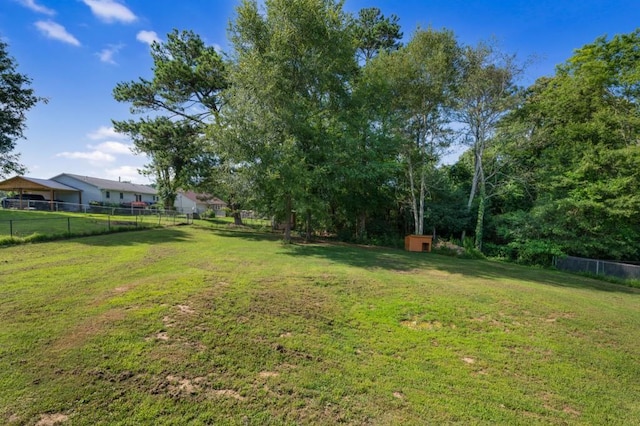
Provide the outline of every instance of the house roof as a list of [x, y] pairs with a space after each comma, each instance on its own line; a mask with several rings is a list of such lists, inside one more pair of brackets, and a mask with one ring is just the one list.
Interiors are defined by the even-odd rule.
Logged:
[[59, 191], [66, 191], [79, 192], [79, 190], [61, 183], [49, 179], [41, 179], [22, 176], [15, 176], [0, 183], [0, 190], [19, 191], [48, 191], [52, 190]]
[[209, 194], [201, 193], [196, 193], [193, 191], [178, 191], [182, 196], [188, 199], [197, 203], [200, 203], [208, 205], [226, 205], [226, 203], [218, 198], [213, 196]]
[[150, 186], [110, 180], [86, 176], [76, 175], [74, 174], [64, 173], [51, 178], [55, 179], [63, 176], [67, 176], [98, 188], [97, 189], [114, 191], [156, 195], [157, 193], [156, 189]]

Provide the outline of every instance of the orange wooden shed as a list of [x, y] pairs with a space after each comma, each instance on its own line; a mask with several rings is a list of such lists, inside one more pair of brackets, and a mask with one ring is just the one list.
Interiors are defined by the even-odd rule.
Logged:
[[433, 235], [407, 235], [405, 238], [405, 250], [409, 251], [420, 252], [431, 252], [432, 243]]

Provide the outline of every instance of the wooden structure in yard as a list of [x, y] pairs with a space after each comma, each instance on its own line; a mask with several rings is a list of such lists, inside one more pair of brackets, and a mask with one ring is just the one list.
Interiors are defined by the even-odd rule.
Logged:
[[405, 238], [405, 250], [409, 251], [420, 252], [431, 252], [432, 243], [433, 235], [407, 235]]
[[54, 211], [54, 204], [59, 196], [64, 195], [68, 195], [73, 197], [77, 197], [80, 204], [82, 199], [81, 191], [73, 187], [51, 180], [31, 178], [23, 176], [16, 176], [0, 182], [0, 190], [10, 192], [14, 192], [18, 194], [19, 208], [22, 209], [24, 204], [27, 208], [29, 205], [26, 196], [23, 204], [22, 196], [28, 194], [37, 194], [50, 197], [41, 203], [49, 203], [49, 209]]

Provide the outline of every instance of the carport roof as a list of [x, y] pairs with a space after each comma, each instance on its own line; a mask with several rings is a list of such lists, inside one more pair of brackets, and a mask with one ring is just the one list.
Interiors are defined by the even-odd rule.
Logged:
[[81, 192], [77, 189], [52, 180], [34, 178], [22, 176], [16, 176], [0, 182], [0, 190], [11, 191], [49, 191], [53, 190], [58, 191], [64, 191]]

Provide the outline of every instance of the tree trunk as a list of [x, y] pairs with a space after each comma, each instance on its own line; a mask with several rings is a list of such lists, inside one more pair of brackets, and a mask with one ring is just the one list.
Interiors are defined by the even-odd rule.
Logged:
[[242, 226], [243, 224], [240, 210], [239, 209], [239, 205], [236, 201], [235, 203], [232, 198], [228, 198], [228, 205], [231, 209], [231, 214], [234, 220], [234, 225], [238, 226]]
[[409, 169], [408, 170], [410, 186], [411, 198], [411, 205], [414, 221], [414, 233], [418, 234], [419, 215], [418, 214], [418, 203], [416, 195], [416, 190], [414, 181], [414, 177], [413, 166], [409, 158], [408, 165]]
[[483, 237], [484, 221], [485, 212], [486, 194], [486, 189], [484, 181], [484, 174], [481, 170], [479, 194], [479, 203], [477, 215], [475, 235], [475, 248], [480, 251], [482, 250]]
[[234, 225], [238, 226], [242, 226], [243, 224], [241, 214], [237, 209], [234, 209], [233, 213], [232, 214], [234, 221]]
[[292, 202], [291, 195], [285, 195], [285, 210], [284, 215], [285, 219], [284, 242], [288, 244], [291, 243], [291, 232], [292, 210]]
[[305, 237], [305, 241], [307, 242], [311, 240], [311, 222], [312, 216], [311, 209], [307, 209], [306, 216]]
[[479, 197], [479, 203], [476, 223], [475, 238], [475, 248], [480, 251], [482, 250], [483, 231], [485, 210], [485, 197], [483, 193]]
[[418, 220], [417, 235], [424, 235], [424, 207], [426, 191], [426, 172], [423, 165], [421, 172], [420, 190], [419, 197], [419, 209]]
[[[467, 205], [467, 213], [471, 212], [471, 209], [475, 195], [478, 189], [478, 185], [484, 186], [484, 178], [482, 160], [483, 148], [483, 144], [477, 145], [474, 150], [474, 174], [472, 184]], [[461, 244], [464, 244], [464, 240], [466, 236], [466, 230], [463, 230], [461, 237]]]

